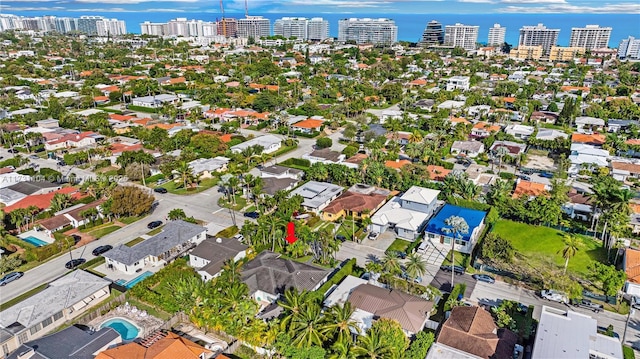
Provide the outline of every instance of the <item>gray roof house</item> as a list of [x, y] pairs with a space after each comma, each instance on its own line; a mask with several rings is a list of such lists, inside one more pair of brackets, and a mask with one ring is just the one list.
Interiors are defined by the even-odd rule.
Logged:
[[344, 188], [334, 184], [324, 182], [310, 181], [291, 191], [291, 196], [298, 195], [303, 197], [302, 207], [307, 211], [317, 213], [326, 207], [329, 203], [342, 194]]
[[50, 193], [59, 189], [62, 187], [60, 184], [49, 181], [25, 181], [12, 185], [6, 188], [28, 195], [33, 195]]
[[278, 165], [272, 165], [274, 166], [264, 167], [261, 170], [261, 175], [262, 179], [271, 177], [276, 178], [284, 178], [301, 179], [304, 174], [304, 171], [297, 169], [287, 167]]
[[7, 355], [14, 351], [23, 343], [39, 338], [57, 328], [62, 324], [84, 313], [86, 308], [93, 306], [109, 295], [109, 281], [82, 270], [77, 270], [50, 283], [46, 289], [0, 312], [0, 351], [1, 355]]
[[262, 136], [256, 137], [245, 142], [235, 145], [230, 148], [233, 153], [241, 153], [245, 149], [257, 145], [263, 147], [263, 152], [268, 154], [276, 151], [281, 148], [282, 139], [281, 138], [271, 134]]
[[454, 141], [451, 147], [451, 153], [458, 155], [465, 155], [472, 158], [478, 156], [479, 154], [484, 152], [485, 148], [484, 144], [479, 141]]
[[153, 108], [157, 108], [162, 107], [164, 103], [174, 104], [178, 102], [178, 97], [174, 95], [166, 94], [159, 94], [159, 95], [139, 97], [132, 98], [132, 105], [137, 106]]
[[269, 177], [263, 177], [262, 180], [263, 182], [262, 191], [264, 195], [273, 196], [280, 190], [288, 191], [296, 187], [300, 180], [298, 179], [283, 177], [285, 178]]
[[338, 164], [342, 163], [345, 159], [345, 155], [340, 152], [331, 150], [330, 148], [326, 148], [320, 149], [315, 150], [308, 154], [303, 155], [302, 158], [309, 160], [311, 164], [318, 163], [318, 162], [326, 164]]
[[230, 159], [222, 156], [218, 156], [214, 158], [202, 158], [189, 162], [189, 166], [191, 167], [193, 175], [208, 178], [210, 178], [214, 172], [222, 172], [226, 170]]
[[263, 251], [252, 260], [245, 264], [242, 269], [241, 276], [243, 282], [247, 284], [249, 288], [249, 292], [254, 299], [266, 306], [274, 301], [289, 288], [294, 288], [300, 291], [304, 290], [313, 291], [320, 287], [326, 280], [331, 271], [320, 267], [287, 259], [281, 258], [280, 254], [269, 251]]
[[93, 359], [100, 352], [111, 346], [116, 345], [122, 342], [120, 334], [112, 328], [108, 327], [102, 328], [96, 331], [88, 330], [84, 330], [76, 326], [71, 326], [60, 331], [44, 337], [24, 343], [6, 359], [61, 359], [65, 358], [82, 359]]
[[124, 245], [118, 246], [102, 255], [105, 257], [107, 267], [113, 269], [121, 271], [128, 274], [133, 274], [142, 270], [146, 265], [157, 266], [165, 264], [182, 255], [202, 242], [206, 236], [206, 228], [201, 226], [180, 220], [168, 222], [160, 233], [137, 244], [131, 247]]
[[220, 238], [208, 237], [192, 250], [189, 256], [189, 265], [196, 269], [197, 273], [202, 277], [203, 281], [207, 281], [218, 275], [221, 271], [225, 261], [230, 260], [237, 261], [245, 257], [247, 248], [249, 247], [234, 239], [226, 239]]
[[564, 139], [568, 138], [568, 134], [562, 131], [553, 129], [545, 129], [541, 128], [536, 135], [536, 139], [541, 140], [550, 141], [554, 140], [558, 138], [562, 138]]

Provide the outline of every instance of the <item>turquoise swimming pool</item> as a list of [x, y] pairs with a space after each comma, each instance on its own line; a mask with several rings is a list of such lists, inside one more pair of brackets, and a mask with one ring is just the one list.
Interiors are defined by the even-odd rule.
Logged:
[[109, 327], [117, 331], [121, 336], [123, 341], [130, 341], [138, 337], [139, 333], [139, 329], [133, 324], [127, 320], [122, 318], [116, 318], [105, 321], [101, 324], [100, 328]]
[[30, 237], [21, 238], [22, 240], [35, 246], [38, 247], [44, 246], [50, 244], [37, 238], [32, 236], [28, 236]]
[[150, 276], [151, 276], [155, 273], [148, 271], [146, 271], [139, 276], [133, 279], [128, 282], [127, 281], [123, 279], [119, 279], [114, 282], [117, 284], [125, 287], [128, 289], [130, 289], [138, 283], [143, 280]]

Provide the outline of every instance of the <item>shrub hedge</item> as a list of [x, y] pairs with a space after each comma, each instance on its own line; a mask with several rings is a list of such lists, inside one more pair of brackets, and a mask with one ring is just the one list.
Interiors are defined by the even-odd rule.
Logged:
[[356, 258], [351, 258], [326, 282], [316, 291], [324, 295], [332, 286], [337, 284], [341, 282], [344, 278], [352, 273], [356, 264]]

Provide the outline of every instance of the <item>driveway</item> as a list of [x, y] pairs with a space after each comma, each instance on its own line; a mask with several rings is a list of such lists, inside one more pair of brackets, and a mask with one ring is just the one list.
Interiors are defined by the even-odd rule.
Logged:
[[367, 263], [373, 260], [380, 259], [384, 258], [385, 254], [383, 250], [362, 244], [360, 244], [350, 241], [346, 241], [340, 246], [340, 250], [336, 254], [336, 258], [341, 261], [343, 261], [351, 258], [355, 258], [357, 265], [364, 268]]
[[384, 252], [396, 239], [396, 234], [391, 231], [386, 231], [382, 233], [375, 240], [371, 240], [366, 237], [362, 240], [361, 244], [367, 246], [381, 250]]

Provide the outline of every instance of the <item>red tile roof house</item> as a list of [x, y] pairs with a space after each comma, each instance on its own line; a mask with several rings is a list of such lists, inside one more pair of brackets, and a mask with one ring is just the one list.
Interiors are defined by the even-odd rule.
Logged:
[[299, 131], [303, 133], [310, 134], [314, 132], [319, 132], [323, 125], [324, 121], [316, 119], [308, 119], [295, 123], [290, 127], [295, 131]]
[[3, 208], [4, 213], [9, 213], [15, 209], [26, 208], [30, 206], [35, 206], [41, 210], [44, 210], [50, 207], [51, 200], [56, 193], [68, 194], [71, 195], [72, 199], [75, 200], [83, 198], [85, 196], [75, 187], [66, 187], [59, 190], [51, 192], [45, 194], [33, 195], [28, 196], [17, 202], [12, 205]]
[[53, 140], [45, 142], [45, 150], [52, 151], [60, 149], [64, 149], [74, 147], [84, 147], [88, 146], [93, 145], [99, 140], [105, 139], [103, 138], [105, 137], [95, 132], [88, 131], [77, 134], [72, 134], [66, 135], [58, 139]]
[[53, 217], [42, 220], [36, 223], [46, 230], [44, 231], [49, 237], [54, 238], [52, 234], [66, 226], [70, 225], [76, 228], [87, 223], [91, 222], [91, 218], [83, 216], [83, 212], [94, 208], [97, 209], [96, 219], [99, 217], [103, 217], [101, 208], [99, 206], [106, 201], [104, 200], [100, 200], [85, 204], [81, 204], [71, 207], [59, 212]]

